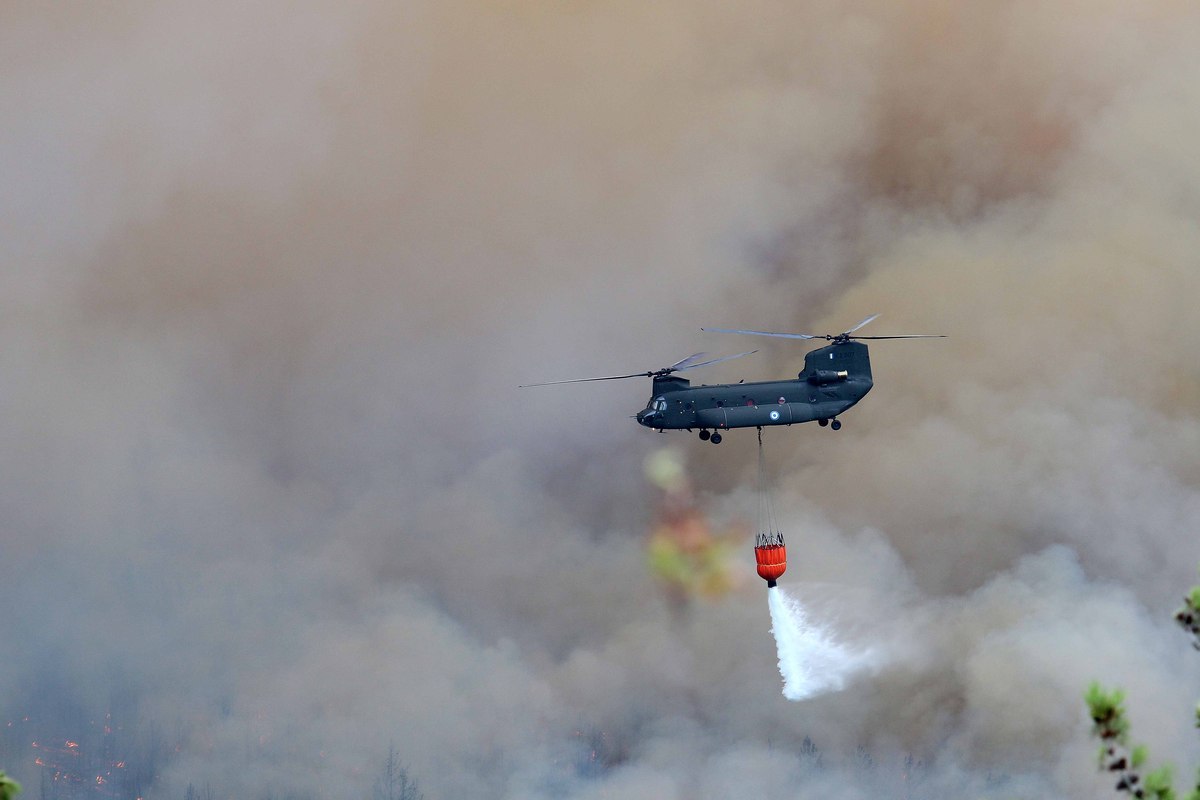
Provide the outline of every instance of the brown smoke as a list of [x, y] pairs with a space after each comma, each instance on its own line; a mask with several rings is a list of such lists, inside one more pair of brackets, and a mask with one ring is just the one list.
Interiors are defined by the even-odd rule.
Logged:
[[[1200, 15], [1187, 3], [592, 3], [130, 4], [100, 13], [15, 2], [0, 12], [2, 286], [3, 580], [0, 591], [16, 650], [0, 664], [0, 696], [14, 714], [65, 691], [90, 710], [129, 696], [143, 718], [170, 721], [182, 745], [157, 787], [164, 796], [209, 778], [227, 796], [364, 796], [391, 740], [430, 797], [578, 797], [876, 796], [908, 754], [920, 761], [927, 796], [983, 793], [998, 774], [1018, 796], [1091, 797], [1096, 783], [1080, 693], [1093, 677], [1128, 688], [1136, 733], [1163, 756], [1187, 761], [1196, 661], [1167, 623], [1200, 558], [1191, 526], [1199, 516], [1197, 318], [1200, 186]], [[878, 311], [870, 333], [947, 333], [951, 339], [873, 345], [876, 388], [836, 434], [810, 426], [768, 432], [784, 527], [795, 555], [787, 579], [845, 634], [881, 653], [880, 667], [844, 692], [794, 706], [780, 697], [760, 586], [674, 618], [656, 595], [639, 550], [654, 510], [640, 462], [658, 442], [627, 419], [645, 399], [637, 381], [517, 392], [517, 383], [657, 368], [699, 350], [733, 352], [744, 343], [699, 333], [701, 324], [834, 332]], [[726, 518], [752, 510], [749, 435], [716, 448], [685, 438], [700, 495]], [[698, 380], [755, 379], [795, 372], [803, 347], [771, 344], [758, 356], [710, 370]], [[824, 752], [822, 771], [801, 756], [806, 735]]]

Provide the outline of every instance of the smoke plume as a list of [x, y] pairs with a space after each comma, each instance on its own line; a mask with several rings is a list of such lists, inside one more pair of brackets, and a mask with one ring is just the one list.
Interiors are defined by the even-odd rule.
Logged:
[[[1200, 760], [1189, 712], [1200, 692], [1196, 658], [1169, 619], [1200, 562], [1200, 368], [1200, 269], [1200, 11], [1187, 2], [665, 2], [137, 3], [101, 8], [10, 2], [0, 10], [0, 277], [1, 607], [0, 766], [38, 787], [31, 736], [123, 736], [146, 797], [184, 797], [189, 784], [232, 798], [369, 797], [390, 747], [431, 798], [638, 798], [960, 796], [1093, 797], [1100, 786], [1081, 695], [1091, 679], [1127, 689], [1135, 738], [1184, 768]], [[882, 655], [879, 669], [850, 675], [843, 690], [791, 704], [778, 694], [774, 649], [748, 542], [740, 589], [681, 608], [665, 601], [644, 561], [657, 496], [640, 465], [661, 440], [631, 422], [649, 387], [633, 381], [516, 390], [517, 384], [656, 369], [697, 351], [736, 352], [743, 342], [699, 332], [701, 325], [835, 333], [874, 312], [870, 334], [941, 333], [950, 339], [871, 344], [876, 387], [836, 433], [808, 425], [766, 432], [778, 470], [777, 510], [791, 550], [784, 584], [822, 584], [811, 613]], [[753, 437], [732, 432], [718, 448], [680, 433], [697, 502], [722, 521], [752, 513]], [[804, 346], [769, 343], [759, 355], [710, 368], [697, 381], [738, 381], [796, 374]]]

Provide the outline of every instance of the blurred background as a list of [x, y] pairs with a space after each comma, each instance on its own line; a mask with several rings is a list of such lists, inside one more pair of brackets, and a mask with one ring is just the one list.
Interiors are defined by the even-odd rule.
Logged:
[[[1185, 767], [1200, 758], [1189, 712], [1200, 689], [1195, 656], [1169, 620], [1198, 565], [1200, 280], [1200, 10], [1183, 2], [499, 2], [150, 2], [60, 7], [17, 0], [0, 8], [0, 444], [0, 764], [40, 797], [377, 798], [401, 772], [431, 798], [1022, 797], [1093, 797], [1100, 786], [1081, 693], [1093, 678], [1128, 689], [1135, 735]], [[695, 352], [736, 353], [748, 342], [698, 331], [702, 325], [833, 334], [876, 312], [869, 334], [937, 333], [950, 339], [872, 345], [875, 388], [836, 432], [808, 425], [765, 432], [776, 506], [790, 549], [785, 585], [847, 646], [871, 650], [874, 666], [840, 690], [797, 704], [782, 697], [763, 585], [752, 571], [757, 449], [752, 431], [731, 432], [719, 447], [633, 424], [650, 388], [639, 380], [517, 390], [522, 383], [657, 369]], [[802, 365], [804, 343], [761, 341], [759, 354], [689, 374], [695, 383], [787, 377]]]

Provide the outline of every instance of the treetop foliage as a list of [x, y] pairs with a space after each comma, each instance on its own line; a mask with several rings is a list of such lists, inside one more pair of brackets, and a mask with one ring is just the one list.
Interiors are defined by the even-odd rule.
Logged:
[[3, 770], [0, 770], [0, 800], [11, 800], [22, 791], [21, 785], [11, 778], [7, 776]]
[[[1125, 792], [1138, 800], [1177, 800], [1173, 784], [1173, 767], [1167, 763], [1153, 771], [1142, 774], [1148, 759], [1148, 749], [1142, 744], [1129, 749], [1130, 727], [1124, 703], [1125, 694], [1121, 689], [1106, 690], [1097, 682], [1092, 682], [1085, 693], [1085, 701], [1093, 723], [1092, 734], [1100, 739], [1099, 765], [1101, 770], [1116, 774], [1118, 781], [1115, 787], [1117, 791]], [[1175, 613], [1175, 620], [1193, 636], [1193, 646], [1200, 650], [1200, 586], [1195, 586], [1184, 599], [1184, 606]], [[1200, 771], [1198, 771], [1195, 787], [1184, 800], [1200, 800]], [[1200, 729], [1200, 703], [1196, 709], [1196, 726]]]

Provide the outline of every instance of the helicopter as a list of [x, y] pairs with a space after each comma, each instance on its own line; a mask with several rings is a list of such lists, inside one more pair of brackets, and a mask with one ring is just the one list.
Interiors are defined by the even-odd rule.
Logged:
[[699, 439], [720, 444], [723, 429], [789, 425], [817, 421], [819, 426], [840, 430], [843, 424], [837, 417], [858, 403], [873, 387], [868, 348], [861, 340], [947, 338], [941, 335], [854, 336], [855, 332], [880, 316], [875, 313], [842, 333], [821, 335], [703, 327], [701, 331], [805, 340], [826, 340], [831, 343], [806, 353], [803, 370], [793, 379], [759, 382], [692, 386], [690, 381], [674, 374], [754, 354], [756, 350], [715, 358], [700, 352], [661, 369], [629, 374], [528, 384], [518, 388], [643, 377], [652, 378], [652, 395], [646, 407], [634, 416], [639, 425], [656, 430], [698, 430]]

